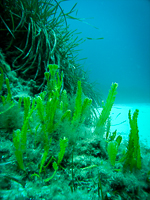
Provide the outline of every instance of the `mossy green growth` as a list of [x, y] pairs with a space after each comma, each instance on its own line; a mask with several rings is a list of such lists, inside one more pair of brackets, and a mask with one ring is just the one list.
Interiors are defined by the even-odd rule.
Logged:
[[22, 146], [21, 141], [22, 137], [21, 139], [21, 132], [19, 128], [18, 130], [14, 131], [13, 134], [13, 142], [15, 149], [15, 154], [19, 168], [23, 170], [24, 170], [23, 155]]
[[107, 147], [107, 149], [109, 160], [112, 166], [115, 166], [116, 157], [118, 152], [118, 149], [122, 140], [122, 136], [118, 135], [116, 139], [114, 138], [110, 138], [110, 140], [106, 142], [108, 142]]
[[112, 166], [116, 165], [115, 164], [116, 158], [118, 151], [118, 143], [115, 141], [111, 141], [108, 143], [107, 150], [109, 158], [109, 160]]
[[48, 178], [43, 181], [47, 182], [50, 181], [55, 175], [59, 167], [61, 162], [62, 162], [65, 152], [66, 148], [68, 145], [68, 139], [67, 138], [63, 138], [63, 140], [61, 137], [60, 142], [60, 152], [59, 152], [57, 161], [55, 160], [52, 165], [54, 169], [54, 172], [51, 177]]
[[[34, 110], [36, 109], [35, 104], [35, 100], [33, 100], [32, 103], [31, 109], [29, 105], [27, 106], [25, 103], [24, 112], [25, 114], [26, 112], [26, 117], [24, 118], [24, 122], [21, 130], [19, 129], [18, 129], [14, 131], [13, 132], [13, 142], [15, 149], [15, 154], [19, 168], [23, 170], [26, 168], [24, 168], [23, 157], [23, 153], [27, 152], [26, 151], [27, 139], [27, 133], [29, 124], [29, 120]], [[27, 98], [24, 102], [28, 101]], [[27, 110], [28, 108], [28, 112]]]
[[131, 172], [134, 169], [141, 169], [142, 166], [141, 161], [140, 145], [139, 142], [139, 133], [137, 121], [138, 117], [139, 110], [137, 109], [136, 109], [133, 114], [133, 117], [131, 117], [131, 111], [130, 109], [128, 115], [130, 126], [130, 131], [128, 145], [126, 154], [124, 160], [124, 169], [125, 169], [129, 166]]
[[12, 96], [10, 86], [9, 79], [7, 78], [5, 79], [6, 83], [7, 89], [8, 92], [7, 97], [1, 96], [1, 97], [3, 104], [4, 105], [5, 105], [9, 103], [10, 105], [10, 103], [13, 104], [13, 101], [11, 100]]
[[48, 65], [49, 71], [50, 72], [45, 72], [45, 77], [47, 81], [47, 85], [48, 93], [49, 98], [51, 98], [52, 94], [55, 93], [55, 96], [57, 92], [57, 97], [59, 97], [63, 81], [63, 72], [62, 72], [60, 77], [59, 78], [58, 68], [59, 68], [58, 65], [54, 64], [50, 64]]
[[[9, 79], [7, 78], [5, 79], [8, 93], [6, 97], [1, 95], [1, 98], [3, 105], [8, 105], [8, 108], [5, 110], [1, 112], [0, 113], [1, 114], [5, 113], [7, 111], [13, 107], [15, 105], [13, 101], [11, 100], [12, 96], [10, 88]], [[4, 80], [4, 73], [2, 68], [0, 66], [0, 90], [1, 92]]]
[[61, 96], [60, 109], [61, 110], [63, 111], [61, 112], [66, 112], [66, 110], [68, 110], [69, 101], [67, 93], [68, 92], [64, 89], [62, 92]]
[[83, 123], [86, 117], [86, 113], [89, 109], [92, 103], [92, 100], [88, 98], [85, 98], [82, 104], [82, 92], [81, 81], [78, 81], [77, 93], [76, 95], [75, 106], [75, 110], [73, 114], [73, 117], [71, 122], [74, 127], [76, 127], [80, 124], [78, 123]]
[[33, 99], [31, 109], [30, 106], [29, 102], [27, 106], [25, 103], [24, 110], [25, 110], [24, 113], [26, 113], [26, 118], [24, 118], [24, 122], [21, 130], [21, 140], [20, 140], [22, 147], [22, 151], [26, 151], [27, 135], [28, 128], [29, 124], [29, 121], [32, 115], [32, 114], [36, 108], [35, 103], [35, 99]]
[[[57, 71], [58, 67], [57, 65], [48, 65], [49, 71], [45, 73], [45, 75], [47, 82], [47, 90], [41, 93], [37, 97], [32, 100], [28, 97], [23, 99], [21, 99], [19, 104], [21, 107], [21, 100], [23, 100], [24, 104], [24, 120], [23, 125], [21, 130], [14, 131], [13, 138], [15, 149], [15, 153], [20, 170], [25, 168], [23, 161], [23, 154], [26, 153], [27, 146], [27, 134], [30, 127], [30, 131], [31, 129], [29, 122], [31, 118], [34, 111], [37, 117], [37, 124], [35, 128], [36, 132], [35, 133], [35, 145], [37, 145], [36, 140], [38, 135], [37, 130], [40, 130], [39, 134], [42, 134], [42, 143], [44, 150], [40, 163], [39, 168], [39, 173], [35, 173], [34, 175], [39, 177], [41, 173], [45, 170], [51, 162], [54, 169], [54, 174], [49, 178], [45, 179], [46, 182], [52, 179], [61, 165], [60, 165], [64, 157], [65, 151], [68, 144], [68, 139], [66, 138], [60, 139], [60, 151], [57, 158], [51, 155], [49, 158], [49, 150], [52, 142], [53, 132], [57, 131], [57, 127], [67, 119], [72, 130], [76, 131], [76, 129], [80, 124], [84, 122], [88, 111], [92, 102], [92, 100], [88, 98], [83, 98], [82, 92], [81, 81], [78, 81], [77, 95], [75, 101], [75, 108], [72, 110], [69, 109], [69, 101], [67, 92], [62, 88], [63, 84], [63, 73], [60, 77]], [[61, 113], [57, 117], [57, 111]]]
[[56, 125], [54, 122], [54, 120], [57, 108], [61, 107], [60, 106], [60, 92], [62, 85], [63, 77], [63, 73], [61, 74], [61, 78], [59, 78], [59, 75], [57, 71], [58, 65], [52, 64], [48, 65], [48, 66], [49, 70], [50, 71], [45, 73], [45, 77], [47, 81], [47, 89], [48, 99], [45, 104], [45, 102], [44, 99], [46, 94], [45, 93], [41, 93], [41, 95], [36, 98], [37, 105], [37, 109], [38, 115], [40, 119], [42, 126], [42, 130], [45, 135], [45, 140], [47, 136], [47, 135], [51, 134], [54, 130]]
[[116, 83], [112, 83], [111, 88], [109, 91], [108, 98], [107, 96], [106, 102], [103, 106], [103, 108], [97, 123], [96, 126], [96, 128], [94, 132], [96, 134], [102, 134], [102, 136], [104, 132], [104, 128], [106, 121], [109, 117], [112, 107], [114, 103], [117, 92], [117, 90], [118, 84]]
[[52, 137], [51, 137], [49, 142], [47, 142], [47, 143], [44, 147], [44, 151], [40, 165], [39, 175], [40, 173], [41, 175], [42, 169], [46, 161], [48, 154], [50, 146], [52, 142]]
[[[40, 123], [42, 127], [42, 131], [44, 135], [44, 144], [47, 145], [48, 143], [48, 137], [54, 130], [56, 126], [56, 124], [54, 121], [57, 108], [59, 108], [60, 100], [60, 92], [62, 84], [63, 79], [63, 75], [61, 75], [61, 79], [60, 79], [57, 71], [58, 67], [58, 66], [54, 64], [55, 65], [48, 65], [49, 71], [45, 73], [45, 77], [47, 81], [47, 92], [44, 91], [44, 92], [39, 95], [36, 99], [37, 107], [37, 113], [40, 120]], [[45, 101], [46, 94], [48, 97], [49, 98]]]

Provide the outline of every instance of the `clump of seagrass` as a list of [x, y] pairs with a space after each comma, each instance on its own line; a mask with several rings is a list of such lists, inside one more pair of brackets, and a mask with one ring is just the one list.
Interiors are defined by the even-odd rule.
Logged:
[[[7, 0], [0, 4], [0, 10], [3, 10], [0, 14], [0, 39], [1, 43], [0, 47], [6, 58], [6, 62], [10, 65], [11, 69], [17, 71], [19, 75], [25, 79], [34, 79], [39, 89], [39, 91], [44, 88], [46, 80], [45, 79], [44, 73], [48, 71], [47, 64], [57, 64], [59, 67], [59, 73], [63, 72], [64, 76], [63, 81], [63, 85], [66, 90], [71, 93], [75, 94], [77, 86], [77, 82], [82, 79], [83, 88], [84, 95], [89, 94], [89, 97], [98, 102], [98, 98], [93, 91], [91, 85], [84, 76], [84, 74], [79, 64], [77, 64], [77, 50], [75, 49], [82, 41], [82, 39], [79, 39], [76, 30], [70, 31], [67, 22], [66, 18], [71, 18], [72, 13], [75, 13], [76, 3], [68, 13], [64, 13], [63, 9], [61, 8], [60, 3], [64, 2], [65, 0], [58, 1], [54, 0], [44, 0], [46, 1], [38, 0]], [[79, 19], [77, 18], [72, 18], [73, 19]]]
[[[45, 72], [49, 63], [53, 63], [61, 65], [62, 59], [67, 58], [69, 63], [69, 57], [66, 55], [68, 54], [72, 55], [73, 49], [78, 45], [77, 38], [74, 40], [70, 40], [73, 36], [73, 32], [68, 31], [68, 27], [65, 15], [61, 7], [59, 2], [50, 0], [52, 1], [30, 0], [16, 0], [14, 1], [8, 0], [1, 4], [0, 6], [3, 11], [0, 15], [0, 25], [1, 29], [0, 30], [1, 34], [0, 38], [2, 42], [1, 47], [6, 56], [7, 60], [11, 60], [7, 63], [11, 64], [12, 69], [18, 71], [25, 76], [30, 75], [31, 78], [36, 79], [37, 77], [40, 87], [43, 82]], [[74, 6], [69, 13], [70, 15], [74, 10]]]

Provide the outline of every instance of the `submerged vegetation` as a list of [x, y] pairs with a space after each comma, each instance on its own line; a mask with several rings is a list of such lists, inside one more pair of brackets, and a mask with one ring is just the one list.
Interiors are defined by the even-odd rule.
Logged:
[[0, 90], [1, 94], [0, 113], [0, 124], [1, 140], [0, 151], [1, 155], [0, 168], [0, 199], [51, 199], [55, 200], [64, 199], [119, 199], [148, 199], [150, 187], [149, 150], [140, 146], [137, 120], [139, 111], [136, 109], [132, 116], [129, 110], [129, 118], [130, 130], [129, 139], [126, 144], [123, 140], [122, 136], [117, 133], [117, 130], [112, 133], [110, 131], [110, 113], [116, 97], [118, 84], [112, 83], [107, 99], [102, 105], [102, 110], [99, 116], [96, 114], [98, 110], [97, 106], [101, 107], [100, 98], [93, 90], [92, 84], [88, 82], [85, 73], [77, 62], [77, 58], [74, 52], [79, 43], [78, 37], [73, 40], [75, 32], [71, 32], [67, 23], [67, 17], [71, 18], [71, 14], [75, 11], [76, 3], [68, 14], [64, 12], [60, 4], [64, 1], [18, 0], [13, 1], [7, 0], [0, 3], [0, 7], [3, 12], [0, 13], [0, 33], [1, 44], [0, 59]]
[[[76, 48], [83, 40], [78, 38], [78, 34], [76, 30], [71, 31], [67, 22], [67, 18], [70, 18], [76, 9], [76, 3], [73, 7], [68, 13], [64, 13], [64, 12], [59, 4], [66, 0], [56, 1], [52, 0], [48, 1], [48, 0], [43, 1], [39, 0], [16, 0], [14, 1], [8, 0], [1, 2], [0, 7], [1, 12], [0, 17], [0, 32], [1, 48], [2, 52], [5, 56], [6, 61], [10, 65], [11, 69], [18, 73], [22, 77], [26, 80], [32, 79], [36, 81], [35, 83], [38, 87], [36, 93], [39, 93], [44, 86], [46, 81], [44, 73], [48, 71], [47, 64], [57, 64], [59, 67], [59, 74], [63, 71], [64, 75], [63, 86], [69, 93], [70, 91], [73, 95], [76, 91], [77, 85], [78, 80], [82, 79], [82, 82], [85, 95], [88, 94], [94, 101], [92, 102], [96, 104], [99, 99], [95, 92], [93, 92], [91, 83], [90, 85], [87, 79], [85, 73], [77, 62], [77, 58], [78, 52]], [[8, 72], [5, 65], [4, 71]]]

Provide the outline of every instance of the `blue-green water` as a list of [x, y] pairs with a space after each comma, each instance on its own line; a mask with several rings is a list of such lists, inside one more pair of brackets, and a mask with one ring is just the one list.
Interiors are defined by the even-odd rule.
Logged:
[[[80, 46], [82, 50], [79, 55], [79, 58], [87, 57], [87, 60], [83, 62], [85, 70], [88, 71], [90, 80], [98, 83], [97, 87], [102, 91], [103, 97], [106, 98], [109, 89], [112, 82], [116, 82], [119, 84], [118, 91], [118, 95], [115, 102], [122, 103], [145, 103], [150, 102], [150, 0], [112, 0], [80, 0], [78, 1], [72, 0], [62, 4], [62, 6], [66, 12], [77, 2], [78, 13], [76, 17], [83, 18], [87, 18], [86, 21], [92, 25], [88, 25], [79, 21], [69, 20], [72, 29], [78, 29], [78, 32], [81, 32], [81, 37], [86, 38], [86, 37], [95, 38], [104, 37], [103, 40], [87, 40]], [[98, 29], [91, 27], [94, 26], [98, 27]]]

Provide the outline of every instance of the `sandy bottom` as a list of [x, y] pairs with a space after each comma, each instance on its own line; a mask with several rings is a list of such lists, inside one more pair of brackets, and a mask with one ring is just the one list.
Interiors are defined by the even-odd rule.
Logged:
[[111, 112], [111, 132], [115, 131], [117, 128], [117, 133], [123, 136], [123, 140], [127, 140], [130, 132], [130, 128], [128, 116], [129, 109], [131, 109], [132, 116], [135, 109], [139, 109], [138, 124], [140, 141], [145, 144], [145, 145], [150, 147], [150, 104], [146, 104], [140, 103], [142, 104], [114, 104], [114, 105]]

